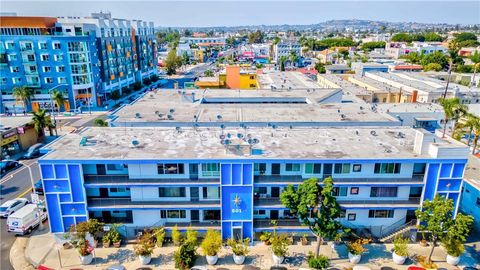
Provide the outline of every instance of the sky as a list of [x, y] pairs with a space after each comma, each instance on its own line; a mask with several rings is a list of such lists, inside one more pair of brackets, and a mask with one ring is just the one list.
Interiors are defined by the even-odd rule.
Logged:
[[0, 0], [0, 12], [15, 12], [19, 15], [28, 16], [88, 16], [91, 12], [106, 11], [112, 12], [112, 17], [130, 19], [140, 19], [154, 22], [156, 26], [177, 26], [182, 27], [255, 25], [300, 24], [312, 24], [334, 19], [363, 19], [398, 22], [442, 23], [459, 24], [480, 24], [480, 0], [472, 1], [448, 1], [444, 0], [428, 1], [399, 0], [381, 1], [345, 1], [341, 0], [333, 1], [275, 1], [271, 0], [263, 1], [235, 1], [231, 0], [217, 1], [201, 1], [197, 0], [189, 1], [128, 1], [96, 0], [72, 1], [68, 0], [60, 1], [46, 1]]

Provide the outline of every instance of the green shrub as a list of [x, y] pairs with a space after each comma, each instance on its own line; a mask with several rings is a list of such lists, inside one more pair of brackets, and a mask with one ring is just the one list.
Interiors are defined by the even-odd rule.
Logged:
[[188, 241], [185, 241], [179, 248], [179, 249], [174, 252], [174, 256], [175, 266], [178, 269], [184, 270], [189, 269], [194, 265], [196, 255], [195, 250], [196, 246], [192, 243]]
[[139, 238], [138, 242], [134, 247], [134, 251], [137, 256], [148, 256], [152, 254], [155, 246], [155, 244], [152, 240], [152, 234], [149, 233], [145, 231], [144, 232], [140, 238]]
[[250, 239], [248, 238], [236, 240], [233, 238], [231, 238], [227, 240], [227, 245], [231, 247], [234, 254], [238, 256], [245, 256], [248, 254], [249, 250], [249, 245]]
[[209, 229], [206, 234], [201, 244], [201, 247], [206, 256], [215, 256], [218, 252], [220, 249], [222, 245], [222, 241], [221, 236], [219, 232], [211, 229]]
[[393, 240], [394, 247], [394, 251], [397, 255], [405, 257], [408, 257], [408, 247], [409, 239], [407, 238], [399, 237]]
[[198, 243], [198, 232], [194, 230], [190, 227], [189, 227], [186, 232], [186, 241], [193, 243], [196, 247]]
[[264, 231], [260, 237], [260, 240], [266, 243], [267, 245], [270, 244], [270, 238], [272, 237], [272, 233], [267, 231]]
[[291, 240], [287, 234], [274, 234], [269, 240], [271, 244], [271, 248], [274, 255], [279, 256], [284, 256], [287, 254], [290, 243], [291, 245]]
[[459, 257], [465, 250], [463, 243], [461, 241], [453, 239], [451, 239], [447, 237], [443, 240], [442, 244], [444, 247], [448, 255], [456, 257]]
[[310, 252], [307, 257], [308, 266], [311, 268], [319, 270], [327, 269], [329, 266], [329, 261], [327, 256], [322, 255], [316, 256], [311, 252]]
[[182, 243], [183, 239], [183, 237], [181, 233], [178, 229], [178, 227], [179, 226], [175, 225], [172, 230], [172, 240], [174, 244], [174, 245], [178, 246]]
[[163, 244], [166, 233], [164, 228], [162, 227], [158, 227], [153, 230], [153, 233], [156, 241], [156, 245], [159, 247], [161, 247]]
[[369, 242], [365, 242], [365, 240], [361, 239], [356, 239], [358, 240], [347, 243], [347, 248], [350, 253], [354, 255], [360, 255], [366, 251], [366, 249], [363, 245]]

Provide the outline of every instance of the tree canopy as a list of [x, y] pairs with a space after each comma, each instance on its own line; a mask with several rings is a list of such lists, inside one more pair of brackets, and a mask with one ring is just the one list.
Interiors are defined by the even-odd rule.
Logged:
[[434, 32], [427, 32], [425, 33], [416, 33], [412, 34], [404, 33], [398, 33], [392, 36], [391, 41], [396, 42], [410, 42], [414, 41], [427, 42], [440, 42], [444, 40], [444, 37]]
[[182, 66], [182, 57], [178, 56], [177, 57], [177, 53], [176, 49], [171, 49], [168, 53], [166, 58], [164, 61], [164, 65], [166, 69], [166, 73], [169, 75], [172, 75], [176, 73], [176, 69]]
[[370, 42], [366, 42], [362, 44], [361, 43], [361, 48], [365, 51], [371, 51], [375, 49], [376, 48], [385, 48], [386, 43], [382, 41], [374, 41]]
[[262, 31], [258, 30], [254, 32], [253, 32], [248, 35], [248, 40], [249, 44], [258, 43], [262, 43], [264, 39], [264, 35]]

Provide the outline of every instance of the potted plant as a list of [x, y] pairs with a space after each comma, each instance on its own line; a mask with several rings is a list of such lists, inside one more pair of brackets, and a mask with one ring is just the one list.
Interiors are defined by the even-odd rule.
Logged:
[[307, 239], [308, 235], [305, 233], [304, 233], [301, 238], [301, 244], [304, 245], [304, 246], [309, 244], [308, 237]]
[[366, 250], [363, 245], [364, 244], [364, 240], [362, 239], [357, 239], [356, 241], [352, 241], [348, 243], [347, 244], [347, 248], [349, 252], [348, 255], [349, 260], [352, 264], [356, 264], [360, 262], [361, 258], [361, 256]]
[[446, 260], [448, 264], [455, 266], [459, 263], [461, 254], [464, 253], [465, 249], [463, 244], [460, 240], [446, 238], [442, 243], [447, 253]]
[[194, 230], [190, 227], [189, 227], [186, 232], [186, 241], [188, 241], [196, 246], [198, 245], [198, 232]]
[[152, 240], [152, 235], [149, 233], [145, 231], [141, 236], [138, 241], [137, 245], [135, 245], [134, 250], [135, 254], [140, 257], [139, 258], [142, 264], [143, 265], [147, 265], [150, 263], [151, 259], [151, 255], [153, 252], [155, 245], [155, 244]]
[[424, 268], [429, 270], [433, 269], [437, 269], [438, 268], [436, 264], [431, 261], [428, 261], [426, 256], [417, 255], [415, 258], [416, 261]]
[[205, 237], [201, 243], [201, 247], [206, 256], [207, 262], [209, 265], [213, 265], [217, 263], [218, 259], [218, 252], [220, 249], [222, 245], [222, 241], [221, 236], [219, 232], [211, 229], [209, 229], [205, 235]]
[[274, 265], [277, 265], [282, 263], [286, 254], [287, 254], [289, 246], [291, 243], [289, 238], [288, 235], [284, 234], [275, 234], [271, 236], [269, 240], [271, 244], [272, 253], [272, 257]]
[[328, 268], [330, 264], [329, 263], [328, 257], [323, 255], [316, 256], [310, 251], [307, 257], [308, 266], [312, 269], [316, 269], [321, 270], [326, 269]]
[[267, 231], [264, 231], [260, 237], [260, 240], [264, 242], [266, 246], [267, 245], [270, 245], [270, 239], [272, 235], [272, 233]]
[[227, 240], [227, 245], [231, 247], [232, 249], [233, 255], [233, 259], [235, 263], [235, 264], [239, 265], [243, 264], [245, 260], [245, 256], [248, 254], [249, 250], [249, 245], [250, 239], [248, 238], [236, 240], [233, 238]]
[[93, 259], [93, 257], [92, 253], [94, 248], [90, 245], [89, 241], [84, 239], [80, 239], [77, 243], [77, 249], [80, 255], [80, 260], [82, 265], [87, 265], [91, 263]]
[[110, 237], [110, 233], [108, 231], [107, 234], [106, 232], [102, 238], [103, 247], [106, 248], [110, 247], [111, 241]]
[[172, 236], [172, 240], [175, 246], [180, 246], [180, 245], [182, 242], [182, 238], [183, 238], [181, 233], [178, 229], [178, 227], [179, 226], [175, 225], [172, 230], [171, 234]]
[[428, 246], [428, 243], [425, 236], [425, 232], [423, 231], [421, 232], [422, 238], [423, 239], [421, 239], [419, 244], [421, 245], [419, 246], [426, 247]]
[[175, 268], [181, 269], [182, 270], [186, 270], [191, 268], [194, 264], [196, 255], [195, 250], [196, 250], [196, 246], [192, 243], [188, 241], [185, 241], [179, 248], [179, 249], [174, 252], [174, 256]]
[[155, 240], [157, 247], [162, 247], [166, 233], [164, 228], [162, 227], [158, 227], [153, 230], [153, 235], [154, 233]]
[[406, 262], [405, 261], [408, 256], [408, 244], [409, 240], [407, 238], [399, 237], [395, 239], [394, 240], [393, 242], [394, 246], [392, 256], [394, 263], [398, 265], [402, 265]]
[[116, 231], [112, 231], [110, 235], [111, 242], [112, 242], [114, 247], [117, 248], [119, 248], [121, 244], [121, 236], [119, 232], [115, 230]]

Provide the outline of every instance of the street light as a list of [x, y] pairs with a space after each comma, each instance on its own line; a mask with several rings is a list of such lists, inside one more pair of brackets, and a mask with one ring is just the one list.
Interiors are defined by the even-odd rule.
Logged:
[[[38, 196], [37, 191], [36, 193], [35, 187], [32, 170], [32, 168], [28, 165], [22, 162], [14, 160], [8, 159], [4, 160], [1, 161], [3, 162], [13, 162], [18, 164], [23, 165], [28, 168], [32, 187], [32, 193]], [[44, 227], [42, 221], [42, 215], [41, 210], [37, 203], [37, 208], [39, 223], [39, 229], [40, 231], [44, 229]]]
[[58, 136], [56, 122], [54, 111], [53, 100], [51, 93], [51, 91], [52, 91], [57, 88], [61, 86], [69, 86], [69, 84], [59, 84], [48, 90], [48, 93], [50, 96], [51, 113], [53, 116], [53, 121], [55, 129], [55, 135]]

